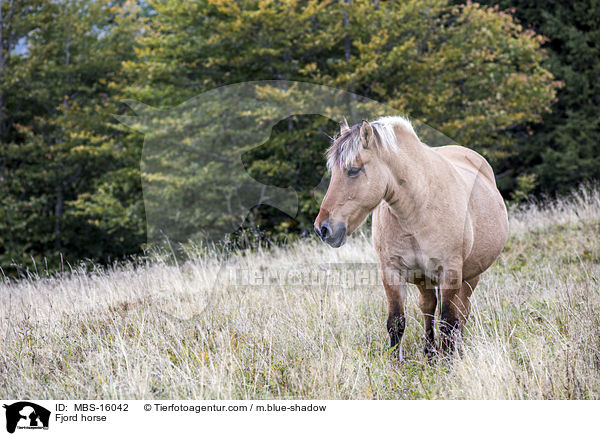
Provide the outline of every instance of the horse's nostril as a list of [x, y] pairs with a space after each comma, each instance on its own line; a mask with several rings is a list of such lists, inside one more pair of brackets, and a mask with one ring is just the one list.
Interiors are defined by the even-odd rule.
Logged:
[[331, 230], [328, 224], [329, 223], [323, 223], [320, 230], [321, 236], [324, 239], [331, 235]]

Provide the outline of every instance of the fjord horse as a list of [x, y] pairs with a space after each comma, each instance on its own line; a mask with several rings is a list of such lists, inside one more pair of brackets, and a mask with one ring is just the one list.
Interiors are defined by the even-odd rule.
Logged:
[[372, 122], [364, 121], [351, 127], [343, 123], [327, 154], [327, 163], [332, 177], [315, 223], [315, 231], [322, 240], [333, 247], [340, 247], [351, 233], [373, 212], [372, 240], [379, 259], [379, 267], [388, 302], [387, 328], [392, 349], [402, 358], [401, 341], [405, 329], [404, 300], [406, 282], [416, 284], [420, 292], [420, 304], [425, 326], [425, 355], [430, 356], [437, 352], [434, 334], [434, 320], [439, 294], [441, 318], [441, 350], [453, 351], [470, 312], [470, 297], [482, 274], [493, 263], [503, 248], [508, 236], [508, 220], [506, 207], [496, 185], [492, 168], [484, 158], [473, 150], [455, 145], [432, 148], [422, 143], [408, 120], [401, 117], [384, 117]]

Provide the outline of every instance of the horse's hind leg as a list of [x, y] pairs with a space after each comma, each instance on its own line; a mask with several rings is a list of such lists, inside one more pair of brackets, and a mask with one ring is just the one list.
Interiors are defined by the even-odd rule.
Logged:
[[432, 357], [436, 352], [434, 328], [435, 311], [437, 304], [437, 298], [435, 288], [422, 284], [418, 284], [417, 286], [420, 292], [420, 299], [419, 303], [424, 322], [425, 334], [425, 341], [424, 352], [427, 357]]
[[442, 343], [441, 347], [443, 351], [454, 351], [457, 339], [459, 339], [462, 333], [471, 309], [470, 297], [479, 280], [479, 276], [466, 280], [460, 280], [460, 286], [448, 287], [442, 289], [441, 325]]

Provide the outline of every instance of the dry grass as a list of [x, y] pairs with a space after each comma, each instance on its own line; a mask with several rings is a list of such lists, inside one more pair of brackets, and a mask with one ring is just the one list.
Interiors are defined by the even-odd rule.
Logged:
[[178, 398], [257, 399], [261, 398], [380, 399], [426, 398], [465, 399], [519, 399], [600, 398], [600, 191], [587, 188], [568, 198], [543, 207], [533, 205], [511, 212], [511, 237], [499, 261], [485, 274], [475, 293], [463, 356], [449, 362], [427, 363], [422, 355], [423, 334], [415, 289], [409, 288], [407, 306], [409, 320], [404, 340], [404, 363], [389, 359], [385, 326], [385, 297], [381, 286], [313, 284], [293, 285], [275, 281], [268, 286], [235, 286], [223, 279], [225, 266], [263, 272], [303, 264], [317, 267], [332, 262], [373, 263], [376, 255], [365, 235], [353, 237], [345, 247], [335, 251], [311, 239], [282, 249], [241, 254], [228, 257], [197, 255], [184, 265], [176, 266], [158, 261], [122, 266], [106, 271], [75, 271], [61, 277], [32, 279], [0, 283], [0, 398]]

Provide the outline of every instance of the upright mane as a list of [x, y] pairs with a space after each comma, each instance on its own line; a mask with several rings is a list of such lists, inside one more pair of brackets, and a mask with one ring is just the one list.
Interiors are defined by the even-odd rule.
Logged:
[[[327, 165], [330, 171], [336, 166], [343, 168], [348, 168], [357, 157], [363, 146], [360, 136], [360, 132], [361, 122], [352, 126], [343, 133], [334, 138], [333, 142], [327, 152]], [[373, 129], [374, 141], [376, 147], [386, 150], [394, 150], [398, 147], [395, 129], [398, 125], [412, 135], [417, 136], [410, 121], [407, 118], [399, 116], [386, 116], [369, 123]]]

